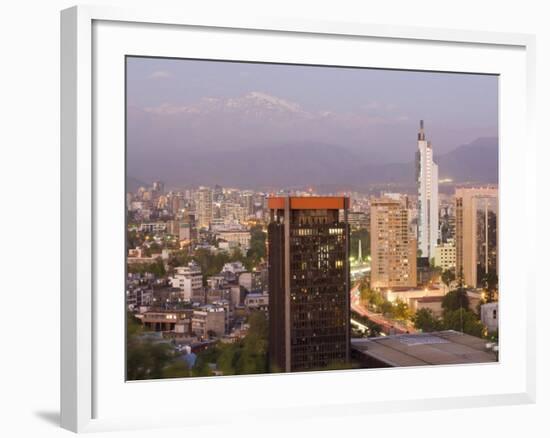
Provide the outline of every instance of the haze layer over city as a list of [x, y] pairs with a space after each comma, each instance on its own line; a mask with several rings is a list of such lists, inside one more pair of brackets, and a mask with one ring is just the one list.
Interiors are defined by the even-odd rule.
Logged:
[[498, 77], [487, 75], [402, 71], [375, 69], [131, 57], [127, 59], [127, 261], [127, 380], [422, 365], [459, 364], [498, 361]]

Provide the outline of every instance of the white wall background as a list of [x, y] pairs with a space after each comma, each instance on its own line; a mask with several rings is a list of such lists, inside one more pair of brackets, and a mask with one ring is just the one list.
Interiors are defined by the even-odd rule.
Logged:
[[[70, 434], [58, 428], [59, 378], [59, 38], [59, 10], [74, 5], [72, 1], [59, 0], [4, 2], [0, 11], [0, 286], [0, 434], [7, 437], [26, 436], [61, 436]], [[548, 436], [550, 432], [545, 416], [550, 412], [549, 347], [546, 318], [550, 304], [547, 287], [543, 283], [548, 257], [545, 253], [550, 243], [545, 228], [549, 186], [547, 177], [549, 160], [547, 137], [550, 70], [550, 16], [543, 1], [462, 0], [452, 1], [409, 0], [395, 1], [342, 0], [338, 1], [279, 0], [270, 2], [239, 0], [224, 1], [158, 0], [153, 3], [158, 7], [192, 7], [221, 12], [229, 17], [244, 11], [254, 14], [393, 24], [532, 33], [537, 35], [537, 129], [539, 136], [538, 176], [540, 189], [537, 208], [541, 246], [537, 257], [532, 257], [539, 273], [538, 299], [538, 401], [536, 405], [463, 410], [375, 415], [360, 418], [316, 419], [292, 424], [292, 436], [325, 437], [361, 436], [454, 437], [499, 436]], [[201, 430], [132, 432], [132, 436], [157, 436], [161, 433], [201, 436], [279, 436], [288, 433], [289, 423], [282, 423], [268, 428], [225, 428], [222, 432], [206, 426]], [[133, 6], [154, 4], [146, 1], [92, 1], [87, 3]], [[130, 436], [130, 433], [119, 432], [107, 435], [114, 437]]]

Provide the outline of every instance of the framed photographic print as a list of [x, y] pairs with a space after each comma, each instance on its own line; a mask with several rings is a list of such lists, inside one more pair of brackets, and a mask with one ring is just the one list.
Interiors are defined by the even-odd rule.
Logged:
[[[528, 261], [516, 255], [534, 248], [535, 223], [527, 208], [536, 200], [531, 123], [533, 107], [533, 40], [532, 36], [273, 19], [224, 22], [221, 18], [75, 6], [62, 12], [62, 426], [75, 431], [201, 424], [214, 413], [219, 424], [238, 416], [267, 421], [316, 415], [360, 415], [366, 412], [519, 403], [534, 401], [534, 311], [528, 304], [535, 280]], [[162, 406], [142, 402], [163, 399]]]

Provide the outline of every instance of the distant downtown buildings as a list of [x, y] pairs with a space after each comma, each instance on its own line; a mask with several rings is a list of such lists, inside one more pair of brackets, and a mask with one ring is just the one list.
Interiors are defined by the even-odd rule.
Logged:
[[386, 194], [379, 198], [372, 198], [370, 205], [371, 273], [371, 285], [372, 289], [414, 288], [424, 282], [417, 270], [421, 265], [426, 267], [432, 264], [444, 270], [453, 270], [457, 278], [461, 279], [467, 287], [481, 288], [484, 277], [491, 272], [496, 274], [498, 265], [498, 189], [494, 187], [468, 188], [457, 188], [454, 195], [453, 218], [449, 217], [449, 206], [443, 208], [446, 229], [442, 234], [439, 225], [439, 215], [440, 209], [438, 183], [438, 168], [433, 159], [433, 150], [431, 144], [426, 139], [423, 120], [418, 134], [417, 169], [417, 184], [418, 190], [416, 240], [413, 231], [413, 210], [404, 194]]
[[438, 242], [439, 224], [439, 201], [438, 178], [438, 166], [433, 160], [433, 150], [431, 142], [427, 141], [424, 130], [424, 123], [421, 119], [417, 142], [418, 146], [416, 157], [416, 171], [418, 191], [418, 247], [421, 257], [426, 257], [430, 259], [435, 257], [435, 249]]
[[[348, 362], [350, 355], [350, 313], [349, 226], [347, 222], [349, 199], [344, 197], [275, 197], [268, 200], [271, 219], [268, 227], [269, 273], [269, 358], [271, 371], [292, 372], [319, 369]], [[343, 221], [339, 220], [339, 212], [343, 212]]]
[[213, 195], [211, 189], [207, 187], [200, 187], [198, 191], [197, 206], [197, 216], [198, 224], [199, 228], [208, 228], [212, 220], [213, 214], [212, 210], [213, 206]]

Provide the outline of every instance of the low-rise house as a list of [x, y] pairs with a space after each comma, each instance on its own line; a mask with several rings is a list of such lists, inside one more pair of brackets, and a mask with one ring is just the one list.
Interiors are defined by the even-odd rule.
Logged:
[[178, 333], [187, 333], [191, 331], [191, 321], [193, 313], [193, 309], [180, 309], [178, 310], [150, 310], [142, 314], [140, 319], [145, 328], [155, 331], [176, 331], [176, 326], [178, 326]]
[[480, 307], [480, 317], [481, 321], [487, 329], [488, 333], [497, 333], [499, 325], [498, 323], [499, 319], [498, 312], [498, 302], [492, 302], [490, 303], [482, 304]]
[[225, 311], [222, 307], [212, 306], [205, 306], [193, 310], [192, 323], [192, 333], [196, 335], [198, 338], [205, 339], [209, 339], [213, 337], [220, 337], [224, 335], [226, 330], [226, 320]]
[[251, 293], [247, 294], [244, 300], [244, 304], [247, 309], [252, 310], [267, 310], [269, 303], [269, 297], [267, 293], [263, 292], [259, 292], [255, 293]]
[[170, 278], [170, 281], [172, 286], [181, 290], [182, 296], [185, 300], [190, 301], [201, 292], [203, 286], [202, 283], [202, 271], [200, 266], [196, 262], [191, 262], [186, 266], [184, 266], [175, 268], [175, 272], [174, 276]]

